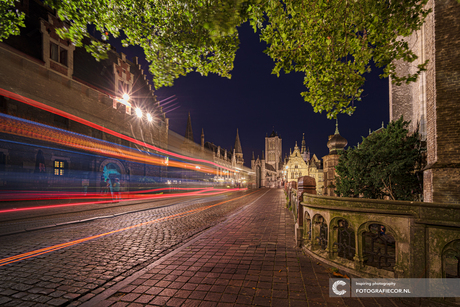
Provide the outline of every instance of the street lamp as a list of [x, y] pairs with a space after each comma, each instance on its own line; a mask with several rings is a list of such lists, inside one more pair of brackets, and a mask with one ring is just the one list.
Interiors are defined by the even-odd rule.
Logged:
[[153, 120], [153, 118], [151, 114], [149, 113], [147, 113], [147, 116], [146, 114], [148, 122], [152, 122]]
[[137, 117], [142, 118], [142, 114], [143, 116], [142, 111], [141, 109], [137, 107], [135, 110]]

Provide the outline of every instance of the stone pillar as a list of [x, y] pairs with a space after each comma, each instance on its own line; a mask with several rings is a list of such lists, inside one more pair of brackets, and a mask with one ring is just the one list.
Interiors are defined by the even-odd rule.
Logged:
[[[296, 200], [297, 206], [297, 219], [295, 227], [295, 235], [297, 247], [301, 245], [303, 237], [303, 222], [304, 218], [303, 209], [301, 203], [303, 199], [303, 193], [306, 193], [316, 195], [316, 185], [315, 178], [308, 176], [305, 176], [298, 178], [297, 198]], [[291, 182], [294, 183], [296, 182]]]

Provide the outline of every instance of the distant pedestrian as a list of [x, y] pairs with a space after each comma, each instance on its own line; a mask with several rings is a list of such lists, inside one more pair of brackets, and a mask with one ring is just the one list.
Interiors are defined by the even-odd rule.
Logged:
[[111, 195], [112, 200], [113, 198], [113, 191], [111, 182], [110, 178], [107, 178], [106, 182], [107, 192], [108, 193], [112, 194]]
[[106, 180], [103, 175], [102, 177], [101, 175], [100, 189], [100, 193], [104, 194], [107, 193], [107, 185]]
[[115, 196], [115, 199], [120, 200], [120, 187], [119, 178], [117, 178], [116, 177], [115, 182], [113, 185], [113, 192]]

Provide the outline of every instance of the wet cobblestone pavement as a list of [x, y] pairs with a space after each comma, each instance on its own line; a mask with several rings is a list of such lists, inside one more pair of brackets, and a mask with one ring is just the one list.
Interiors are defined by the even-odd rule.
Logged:
[[[48, 253], [9, 264], [0, 267], [0, 306], [71, 306], [80, 304], [164, 256], [183, 244], [204, 230], [220, 222], [229, 214], [245, 205], [246, 201], [255, 198], [257, 193], [241, 192], [225, 196], [213, 196], [207, 201], [202, 199], [198, 200], [183, 201], [175, 205], [125, 214], [113, 217], [94, 220], [89, 222], [72, 224], [0, 237], [0, 260], [24, 253], [68, 242], [150, 221], [160, 221], [116, 233]], [[201, 211], [200, 210], [214, 204], [240, 196], [247, 196], [240, 200], [233, 201]], [[165, 220], [160, 219], [195, 210], [195, 211], [182, 216]]]
[[[0, 267], [0, 306], [131, 306], [361, 306], [441, 306], [433, 303], [419, 300], [403, 301], [398, 299], [350, 298], [329, 298], [329, 278], [333, 277], [325, 264], [307, 256], [295, 246], [293, 214], [286, 209], [283, 191], [275, 188], [237, 193], [210, 201], [185, 201], [180, 204], [103, 219], [15, 235], [0, 237], [0, 254], [2, 258], [96, 234], [105, 233], [131, 225], [140, 225], [125, 231], [121, 231], [63, 249]], [[159, 220], [153, 223], [139, 224]]]
[[204, 306], [394, 306], [406, 306], [411, 302], [402, 302], [398, 300], [366, 298], [329, 298], [329, 278], [333, 277], [325, 265], [304, 255], [300, 248], [295, 247], [294, 234], [294, 224], [291, 212], [286, 209], [283, 190], [265, 190], [264, 194], [254, 202], [232, 216], [225, 222], [209, 230], [174, 252], [149, 266], [135, 276], [120, 283], [89, 301], [84, 306]]

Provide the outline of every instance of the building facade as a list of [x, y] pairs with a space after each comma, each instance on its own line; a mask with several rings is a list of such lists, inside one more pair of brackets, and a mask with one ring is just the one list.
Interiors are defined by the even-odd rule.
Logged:
[[405, 75], [415, 72], [418, 65], [428, 60], [427, 70], [420, 75], [417, 82], [398, 86], [392, 84], [390, 79], [390, 120], [395, 120], [402, 116], [407, 120], [411, 120], [411, 131], [418, 129], [427, 145], [427, 165], [424, 171], [424, 202], [435, 202], [460, 203], [460, 135], [459, 131], [460, 119], [460, 5], [457, 0], [429, 0], [427, 6], [432, 12], [427, 16], [426, 21], [420, 30], [415, 32], [408, 38], [408, 42], [418, 59], [411, 63], [396, 62], [398, 74]]
[[335, 168], [338, 164], [339, 160], [339, 152], [345, 148], [347, 144], [347, 140], [340, 135], [338, 128], [338, 123], [336, 123], [336, 129], [334, 135], [330, 135], [327, 144], [328, 149], [329, 147], [329, 154], [323, 157], [323, 195], [330, 196], [337, 196], [335, 192], [335, 184], [336, 180], [335, 178], [337, 175]]
[[255, 176], [255, 187], [258, 188], [263, 187], [278, 188], [283, 186], [284, 182], [284, 176], [282, 156], [282, 138], [273, 130], [271, 134], [265, 136], [265, 151], [262, 151], [262, 159], [257, 156], [256, 160], [253, 153], [251, 161], [251, 168]]
[[[201, 147], [188, 138], [177, 134], [169, 130], [169, 121], [156, 98], [152, 87], [137, 58], [130, 60], [122, 53], [118, 53], [113, 49], [108, 51], [106, 59], [98, 61], [82, 47], [77, 47], [57, 36], [56, 29], [65, 25], [55, 17], [54, 12], [37, 0], [17, 2], [20, 9], [26, 13], [25, 26], [17, 36], [12, 36], [0, 44], [0, 124], [0, 189], [37, 189], [44, 190], [71, 189], [75, 191], [99, 191], [106, 185], [105, 181], [119, 179], [122, 191], [147, 187], [166, 182], [172, 176], [179, 180], [183, 177], [185, 163], [190, 163], [196, 153], [210, 159], [201, 162], [212, 166], [213, 161], [212, 152], [206, 157]], [[219, 173], [220, 165], [214, 164], [208, 173], [196, 165], [195, 174], [208, 178], [214, 173]], [[190, 155], [180, 155], [184, 138], [188, 143], [187, 147], [196, 150]], [[232, 174], [243, 172], [230, 170]]]
[[299, 177], [305, 176], [309, 176], [315, 178], [316, 187], [316, 191], [317, 195], [322, 195], [323, 191], [323, 166], [321, 161], [314, 155], [310, 159], [310, 151], [306, 147], [305, 138], [303, 134], [302, 145], [300, 151], [296, 141], [294, 149], [286, 160], [284, 167], [286, 182], [296, 181], [297, 183]]

